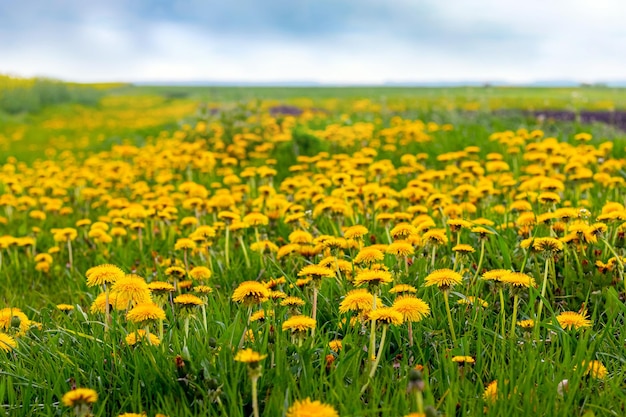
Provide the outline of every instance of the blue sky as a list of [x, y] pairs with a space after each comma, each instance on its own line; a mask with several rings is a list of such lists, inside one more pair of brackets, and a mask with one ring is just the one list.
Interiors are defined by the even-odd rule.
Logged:
[[526, 82], [536, 80], [569, 79], [589, 81], [626, 79], [626, 1], [620, 0], [321, 0], [204, 0], [106, 0], [0, 0], [0, 72], [27, 76], [40, 75], [79, 81], [185, 81], [196, 80], [261, 82], [282, 81], [314, 81], [330, 83], [370, 83], [418, 81], [453, 81], [464, 80]]

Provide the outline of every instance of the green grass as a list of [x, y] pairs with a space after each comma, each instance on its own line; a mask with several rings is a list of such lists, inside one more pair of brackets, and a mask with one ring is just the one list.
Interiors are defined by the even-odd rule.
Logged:
[[[73, 415], [60, 398], [74, 386], [94, 388], [100, 397], [93, 407], [94, 416], [113, 416], [125, 412], [184, 416], [205, 415], [252, 416], [251, 386], [246, 366], [233, 360], [247, 328], [254, 336], [243, 344], [265, 355], [258, 387], [261, 416], [281, 416], [293, 402], [308, 397], [334, 406], [341, 416], [403, 416], [416, 411], [415, 392], [408, 392], [410, 371], [417, 365], [423, 366], [424, 403], [443, 415], [529, 416], [533, 415], [622, 416], [626, 402], [623, 336], [625, 332], [624, 281], [619, 279], [618, 268], [603, 274], [593, 264], [625, 253], [625, 243], [619, 232], [621, 221], [607, 222], [610, 247], [599, 241], [582, 248], [569, 244], [555, 258], [555, 269], [550, 271], [539, 334], [516, 328], [511, 335], [512, 298], [506, 289], [501, 300], [498, 288], [481, 279], [472, 281], [478, 267], [481, 244], [476, 234], [464, 229], [460, 241], [477, 249], [462, 263], [464, 280], [450, 291], [452, 325], [458, 341], [452, 342], [442, 291], [423, 285], [432, 269], [452, 268], [456, 238], [437, 209], [425, 201], [412, 202], [390, 191], [380, 191], [368, 200], [362, 184], [342, 195], [340, 186], [320, 187], [321, 200], [312, 195], [298, 200], [315, 235], [338, 235], [341, 225], [363, 224], [371, 232], [364, 244], [387, 243], [388, 230], [376, 218], [375, 203], [386, 197], [397, 199], [399, 212], [421, 203], [450, 240], [436, 249], [435, 266], [431, 265], [431, 248], [418, 245], [407, 272], [405, 262], [387, 254], [382, 261], [398, 281], [416, 286], [418, 296], [430, 305], [431, 315], [413, 325], [415, 345], [409, 346], [407, 323], [389, 328], [378, 368], [370, 381], [369, 323], [348, 325], [354, 314], [340, 314], [337, 307], [352, 286], [345, 275], [321, 281], [315, 336], [308, 333], [300, 345], [281, 326], [290, 313], [273, 301], [263, 303], [267, 320], [247, 324], [248, 308], [230, 300], [234, 290], [242, 281], [285, 277], [281, 290], [306, 301], [300, 313], [312, 315], [312, 288], [295, 286], [301, 268], [325, 256], [280, 258], [251, 251], [257, 237], [253, 229], [243, 230], [241, 243], [215, 224], [219, 210], [272, 211], [272, 203], [256, 199], [266, 184], [283, 194], [281, 182], [296, 175], [287, 168], [303, 161], [295, 154], [313, 156], [322, 152], [349, 157], [363, 152], [364, 144], [344, 138], [332, 144], [321, 138], [320, 131], [332, 123], [347, 126], [338, 110], [311, 120], [299, 119], [291, 131], [293, 139], [264, 153], [254, 149], [260, 142], [240, 143], [241, 134], [264, 134], [266, 126], [241, 105], [217, 115], [189, 116], [186, 121], [218, 124], [225, 129], [223, 136], [165, 123], [133, 131], [121, 125], [127, 143], [141, 146], [134, 156], [108, 152], [111, 144], [121, 143], [114, 134], [63, 155], [33, 154], [34, 164], [5, 164], [0, 177], [1, 213], [0, 236], [36, 236], [35, 246], [11, 245], [0, 250], [0, 307], [19, 308], [39, 324], [18, 338], [18, 347], [9, 353], [0, 352], [0, 404], [6, 416]], [[520, 292], [518, 320], [536, 316], [547, 255], [524, 251], [519, 227], [496, 228], [518, 218], [516, 213], [493, 211], [494, 206], [512, 204], [529, 165], [522, 154], [509, 154], [507, 146], [487, 139], [497, 131], [540, 128], [561, 141], [558, 149], [564, 153], [576, 132], [591, 131], [595, 150], [607, 139], [614, 143], [611, 156], [620, 167], [609, 174], [622, 178], [625, 134], [602, 125], [585, 126], [569, 123], [538, 124], [520, 114], [503, 116], [407, 106], [401, 116], [452, 124], [454, 130], [431, 132], [431, 141], [377, 149], [375, 160], [389, 160], [396, 169], [403, 165], [401, 155], [427, 153], [423, 166], [431, 173], [441, 173], [458, 163], [438, 161], [437, 156], [473, 145], [481, 146], [475, 159], [484, 167], [488, 153], [501, 153], [517, 183], [513, 189], [501, 184], [499, 175], [486, 173], [470, 180], [475, 187], [491, 184], [498, 191], [475, 199], [476, 213], [465, 215], [471, 219], [488, 218], [496, 224], [485, 245], [486, 256], [481, 271], [502, 268], [526, 272], [541, 285]], [[201, 200], [216, 203], [214, 181], [226, 186], [230, 172], [219, 164], [226, 154], [240, 161], [231, 171], [240, 176], [245, 166], [263, 166], [270, 157], [278, 161], [274, 180], [239, 178], [250, 189], [241, 200], [197, 215], [201, 224], [214, 224], [219, 232], [206, 253], [189, 254], [190, 264], [209, 266], [213, 273], [205, 309], [196, 308], [186, 337], [184, 316], [170, 299], [163, 304], [166, 318], [161, 346], [127, 346], [124, 339], [138, 327], [125, 319], [125, 311], [115, 311], [107, 333], [103, 314], [90, 312], [90, 306], [101, 289], [87, 287], [85, 272], [96, 264], [113, 263], [150, 281], [166, 281], [167, 261], [182, 264], [182, 253], [174, 249], [177, 239], [189, 236], [193, 228], [181, 225], [182, 218], [196, 216], [185, 190], [191, 181], [211, 192]], [[53, 228], [74, 227], [78, 219], [104, 220], [112, 229], [115, 218], [135, 219], [125, 209], [130, 203], [176, 207], [172, 218], [146, 217], [141, 251], [136, 231], [126, 225], [127, 234], [104, 244], [88, 234], [89, 227], [78, 227], [78, 237], [72, 243], [73, 264], [70, 268], [68, 246], [53, 239]], [[577, 207], [585, 196], [592, 224], [608, 200], [624, 203], [621, 184], [611, 188], [593, 180], [579, 182], [566, 178], [562, 198]], [[9, 120], [32, 128], [33, 139], [47, 145], [44, 123], [54, 117], [71, 121], [72, 107], [49, 107], [45, 112]], [[223, 90], [219, 100], [236, 99], [238, 94], [276, 95], [341, 96], [346, 110], [352, 103], [344, 98], [358, 90]], [[576, 331], [562, 329], [555, 317], [562, 311], [576, 311], [586, 308], [593, 326]], [[353, 121], [374, 124], [374, 140], [397, 113], [377, 111], [350, 112]], [[286, 244], [293, 228], [282, 215], [259, 233], [279, 246]], [[323, 215], [311, 218], [318, 204], [331, 200], [331, 195], [347, 200], [355, 216]], [[450, 193], [459, 183], [459, 173], [422, 178], [436, 192]], [[418, 171], [382, 175], [397, 193], [422, 174]], [[600, 360], [609, 372], [604, 380], [584, 376], [584, 361]], [[48, 273], [36, 270], [35, 255], [59, 245]], [[185, 100], [179, 97], [146, 106], [186, 105], [205, 93], [195, 89]], [[308, 169], [331, 180], [336, 173], [353, 171], [344, 167], [333, 170], [311, 164]], [[478, 295], [489, 305], [485, 307], [460, 305], [457, 300]], [[497, 379], [499, 392], [494, 402], [483, 397], [487, 385]], [[357, 247], [331, 253], [349, 262], [359, 253]], [[451, 361], [454, 355], [472, 356], [476, 362], [462, 367]], [[384, 284], [378, 299], [389, 306], [395, 297]], [[46, 206], [53, 198], [73, 211], [65, 214]], [[551, 228], [542, 224], [532, 229], [533, 236], [550, 236]], [[377, 183], [367, 164], [361, 168], [369, 185]], [[343, 350], [332, 353], [328, 342], [342, 338]], [[377, 102], [381, 93], [362, 89], [357, 92]], [[534, 202], [533, 209], [538, 215], [554, 208]], [[61, 302], [76, 307], [67, 314], [54, 307]], [[203, 151], [213, 152], [218, 164], [201, 159]], [[35, 209], [47, 212], [44, 221], [29, 216]], [[556, 387], [567, 379], [569, 389], [561, 397]], [[586, 165], [595, 173], [604, 169], [594, 160]], [[12, 146], [19, 160], [31, 157]], [[132, 91], [167, 94], [146, 88]], [[128, 111], [128, 103], [110, 111]], [[376, 341], [381, 341], [381, 325], [377, 326]], [[159, 334], [158, 326], [152, 325], [150, 333]], [[89, 190], [102, 190], [91, 198]], [[284, 195], [289, 204], [296, 197]]]
[[116, 91], [120, 94], [155, 94], [175, 98], [196, 98], [213, 102], [263, 100], [287, 100], [302, 99], [301, 102], [309, 102], [317, 105], [325, 101], [360, 99], [368, 99], [381, 105], [408, 102], [414, 108], [433, 108], [441, 110], [451, 107], [460, 108], [469, 103], [481, 110], [514, 109], [561, 109], [574, 110], [587, 109], [610, 110], [611, 108], [626, 109], [626, 88], [581, 87], [576, 88], [486, 87], [448, 87], [438, 88], [416, 87], [369, 87], [365, 86], [347, 87], [238, 87], [184, 86], [130, 86]]

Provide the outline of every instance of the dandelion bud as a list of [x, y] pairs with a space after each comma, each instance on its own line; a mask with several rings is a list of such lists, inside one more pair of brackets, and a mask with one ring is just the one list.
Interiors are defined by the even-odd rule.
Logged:
[[184, 346], [182, 352], [182, 358], [186, 361], [191, 361], [191, 358], [190, 353], [187, 346]]
[[567, 379], [561, 380], [557, 386], [557, 392], [560, 397], [563, 397], [565, 392], [567, 392], [569, 388], [569, 381]]
[[412, 382], [422, 381], [422, 374], [420, 370], [415, 369], [411, 369], [409, 373], [409, 381]]
[[426, 417], [437, 417], [438, 415], [438, 413], [436, 409], [431, 405], [427, 406], [426, 406], [424, 410], [424, 413]]
[[11, 319], [11, 327], [15, 328], [19, 328], [21, 324], [21, 318], [18, 316], [13, 316]]
[[217, 341], [214, 337], [210, 337], [209, 340], [209, 346], [211, 349], [215, 349], [217, 346]]
[[415, 391], [420, 391], [420, 392], [424, 391], [425, 385], [423, 378], [422, 372], [416, 369], [411, 369], [409, 373], [409, 383], [407, 389], [408, 392]]
[[335, 361], [335, 356], [331, 354], [327, 354], [325, 358], [326, 366], [326, 370], [329, 371], [332, 369], [333, 364]]
[[175, 364], [177, 368], [184, 368], [185, 366], [185, 362], [181, 355], [177, 355], [175, 358]]
[[215, 378], [209, 378], [207, 382], [207, 386], [209, 389], [210, 390], [216, 390], [219, 386], [219, 381]]

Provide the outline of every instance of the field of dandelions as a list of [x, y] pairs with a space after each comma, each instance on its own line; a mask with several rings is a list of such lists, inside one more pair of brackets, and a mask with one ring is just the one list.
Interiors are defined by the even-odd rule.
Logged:
[[588, 125], [485, 112], [475, 104], [400, 96], [388, 101], [367, 90], [368, 99], [347, 97], [196, 101], [189, 97], [104, 95], [97, 106], [58, 103], [28, 116], [6, 116], [0, 139], [0, 416], [285, 416], [290, 417], [425, 416], [623, 416], [626, 412], [626, 345], [624, 264], [626, 260], [625, 133], [606, 125]]

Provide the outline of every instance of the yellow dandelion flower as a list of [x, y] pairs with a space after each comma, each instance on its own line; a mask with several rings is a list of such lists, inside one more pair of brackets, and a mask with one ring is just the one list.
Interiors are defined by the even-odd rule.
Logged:
[[483, 399], [487, 402], [494, 403], [497, 399], [498, 392], [497, 389], [498, 383], [497, 385], [497, 380], [494, 380], [487, 386], [483, 394]]
[[399, 325], [403, 323], [404, 318], [402, 313], [391, 307], [382, 307], [375, 310], [371, 310], [368, 314], [368, 320], [380, 322], [387, 325]]
[[87, 278], [87, 285], [91, 287], [115, 282], [126, 275], [122, 269], [114, 265], [108, 264], [96, 266], [87, 270], [85, 274]]
[[475, 359], [473, 357], [469, 356], [453, 356], [451, 360], [456, 363], [461, 364], [459, 365], [466, 364], [473, 364], [475, 363]]
[[533, 329], [535, 326], [535, 321], [531, 319], [525, 319], [527, 320], [522, 320], [517, 322], [516, 324], [520, 327], [525, 330]]
[[68, 312], [73, 310], [76, 308], [72, 305], [66, 304], [59, 304], [55, 306], [57, 307], [56, 308], [62, 311]]
[[324, 404], [319, 401], [311, 401], [308, 397], [304, 400], [299, 400], [289, 407], [286, 417], [339, 417], [339, 415], [335, 409], [331, 405]]
[[466, 244], [458, 244], [453, 247], [452, 250], [457, 253], [462, 254], [467, 254], [474, 253], [475, 249], [470, 245]]
[[406, 284], [398, 284], [391, 288], [389, 291], [392, 294], [415, 293], [416, 293], [417, 289], [413, 286]]
[[235, 290], [232, 296], [232, 300], [236, 302], [248, 305], [257, 304], [267, 301], [270, 294], [270, 290], [266, 286], [259, 282], [255, 281], [244, 281]]
[[18, 334], [24, 334], [31, 326], [31, 322], [26, 315], [21, 309], [17, 308], [4, 308], [0, 310], [0, 330], [7, 331], [15, 328], [19, 329]]
[[209, 294], [213, 292], [213, 289], [209, 286], [203, 285], [199, 285], [194, 287], [193, 288], [193, 292], [200, 294]]
[[179, 278], [183, 278], [186, 274], [186, 272], [184, 268], [177, 266], [170, 266], [172, 267], [168, 267], [165, 271], [166, 276], [173, 276]]
[[127, 345], [132, 346], [145, 341], [154, 346], [159, 346], [161, 342], [158, 336], [157, 336], [149, 332], [149, 337], [144, 329], [140, 329], [136, 331], [131, 333], [130, 333], [125, 337], [125, 341]]
[[447, 243], [448, 241], [445, 231], [437, 229], [432, 229], [425, 233], [422, 237], [424, 241], [431, 245], [437, 246], [442, 245]]
[[355, 225], [347, 228], [344, 232], [344, 237], [347, 239], [360, 239], [364, 237], [365, 235], [369, 233], [369, 231], [365, 226], [359, 225]]
[[249, 213], [241, 220], [245, 223], [253, 227], [263, 226], [269, 224], [269, 218], [263, 214], [258, 212], [256, 213]]
[[404, 321], [418, 322], [430, 314], [430, 308], [428, 304], [421, 299], [413, 296], [404, 296], [396, 298], [392, 306], [395, 310], [401, 313]]
[[354, 285], [359, 286], [364, 284], [376, 286], [376, 285], [385, 284], [389, 283], [393, 281], [392, 275], [389, 271], [383, 270], [363, 270], [359, 272], [354, 280]]
[[482, 275], [482, 279], [488, 281], [500, 282], [504, 276], [512, 272], [512, 271], [504, 269], [497, 269], [493, 270], [487, 271]]
[[295, 285], [298, 287], [303, 287], [307, 285], [312, 282], [312, 278], [309, 277], [305, 278], [297, 279]]
[[305, 301], [298, 297], [289, 296], [280, 301], [280, 306], [287, 307], [295, 308], [296, 307], [300, 307], [305, 305]]
[[508, 272], [508, 273], [504, 275], [500, 278], [500, 282], [511, 285], [514, 287], [521, 288], [537, 287], [536, 283], [534, 279], [526, 274], [519, 272]]
[[218, 219], [222, 220], [227, 223], [229, 224], [230, 223], [234, 220], [240, 220], [240, 216], [237, 214], [233, 212], [229, 211], [222, 211], [217, 214]]
[[151, 302], [147, 303], [142, 303], [138, 304], [130, 310], [128, 312], [126, 315], [127, 320], [131, 321], [131, 322], [140, 324], [145, 325], [151, 322], [161, 320], [165, 320], [166, 316], [162, 308], [155, 304]]
[[479, 226], [477, 227], [473, 227], [471, 230], [472, 233], [474, 233], [478, 234], [480, 239], [484, 239], [488, 237], [486, 236], [492, 235], [495, 233], [494, 232], [484, 227]]
[[66, 406], [70, 407], [74, 407], [85, 404], [91, 404], [95, 403], [98, 399], [98, 395], [96, 391], [92, 389], [86, 388], [78, 388], [64, 394], [62, 398], [62, 403]]
[[576, 134], [574, 137], [575, 140], [581, 142], [587, 142], [591, 140], [592, 139], [592, 135], [588, 133], [584, 132], [583, 132]]
[[398, 257], [406, 257], [414, 254], [415, 251], [413, 246], [411, 243], [404, 241], [395, 241], [389, 245], [386, 249], [386, 253], [394, 255]]
[[557, 193], [553, 192], [541, 192], [538, 197], [538, 201], [539, 201], [544, 204], [558, 204], [561, 200], [561, 198]]
[[298, 272], [298, 276], [310, 277], [315, 280], [318, 280], [323, 278], [334, 277], [336, 273], [332, 269], [319, 265], [306, 265]]
[[148, 285], [143, 278], [133, 274], [129, 274], [116, 280], [111, 289], [111, 293], [117, 297], [117, 302], [121, 304], [136, 304], [149, 302], [151, 301], [150, 292]]
[[[105, 313], [106, 305], [106, 293], [102, 291], [96, 298], [93, 302], [90, 307], [90, 313]], [[128, 303], [118, 302], [118, 295], [113, 293], [109, 294], [109, 305], [118, 310], [124, 310], [128, 307]]]
[[277, 286], [282, 285], [286, 283], [286, 281], [285, 277], [281, 277], [277, 278], [272, 278], [268, 281], [263, 283], [268, 289], [272, 289], [276, 287]]
[[290, 243], [299, 244], [308, 244], [313, 242], [313, 236], [308, 232], [300, 230], [297, 230], [290, 233], [289, 238], [288, 237]]
[[410, 237], [418, 234], [417, 228], [409, 223], [399, 223], [390, 230], [390, 235], [395, 239], [406, 239]]
[[11, 351], [17, 347], [17, 343], [15, 339], [11, 336], [2, 332], [0, 332], [0, 350], [1, 350], [7, 353]]
[[332, 351], [337, 352], [341, 351], [343, 347], [342, 345], [342, 341], [340, 340], [333, 340], [329, 342], [329, 347]]
[[553, 254], [563, 250], [563, 242], [555, 238], [551, 237], [538, 237], [540, 238], [535, 238], [532, 244], [533, 248], [537, 251], [542, 251], [547, 253], [551, 253]]
[[51, 263], [53, 262], [53, 258], [50, 254], [46, 253], [39, 253], [41, 254], [37, 254], [34, 258], [35, 262], [44, 262]]
[[599, 361], [595, 360], [589, 361], [583, 361], [582, 365], [585, 369], [584, 376], [589, 376], [596, 379], [604, 380], [607, 376], [608, 372], [607, 368]]
[[310, 317], [301, 315], [297, 315], [290, 318], [284, 321], [282, 325], [282, 331], [289, 331], [293, 333], [303, 333], [310, 329], [314, 329], [316, 326], [316, 320]]
[[368, 264], [384, 260], [384, 256], [383, 252], [376, 248], [366, 247], [361, 249], [354, 259], [353, 262], [357, 264], [367, 263]]
[[238, 351], [234, 358], [235, 361], [252, 365], [255, 365], [267, 357], [267, 355], [263, 355], [249, 348], [243, 349]]
[[340, 313], [346, 313], [350, 311], [355, 311], [359, 313], [367, 312], [371, 310], [373, 305], [373, 295], [365, 289], [355, 289], [357, 290], [352, 290], [346, 294], [344, 300], [340, 303], [339, 310]]
[[174, 303], [182, 307], [187, 308], [191, 308], [205, 304], [204, 301], [200, 298], [194, 295], [190, 294], [181, 294], [174, 298]]
[[191, 250], [195, 249], [197, 245], [196, 244], [192, 239], [186, 238], [181, 238], [176, 241], [174, 248], [176, 250]]
[[457, 232], [461, 230], [462, 228], [469, 229], [472, 227], [472, 223], [468, 221], [460, 219], [449, 219], [448, 221], [447, 219], [447, 224], [452, 232]]
[[457, 304], [462, 305], [476, 305], [481, 306], [485, 308], [489, 306], [488, 302], [478, 297], [472, 296], [467, 296], [469, 297], [460, 298], [457, 302]]
[[[266, 317], [265, 315], [265, 311], [264, 310], [260, 310], [258, 311], [257, 311], [250, 316], [250, 320], [251, 322], [260, 321], [264, 321]], [[272, 314], [269, 315], [273, 315], [273, 311], [268, 312]]]
[[268, 240], [264, 240], [256, 242], [255, 242], [250, 245], [250, 249], [255, 252], [262, 253], [274, 253], [278, 252], [279, 248], [277, 245], [272, 242]]
[[425, 279], [425, 286], [432, 286], [436, 285], [440, 290], [446, 290], [462, 282], [462, 278], [461, 274], [449, 269], [440, 269], [434, 271], [428, 275]]
[[587, 318], [587, 316], [577, 312], [571, 311], [566, 311], [559, 314], [556, 318], [560, 326], [564, 329], [569, 330], [573, 329], [578, 330], [582, 328], [587, 328], [592, 326], [592, 322]]
[[149, 290], [154, 294], [158, 296], [162, 296], [168, 294], [166, 293], [172, 292], [175, 290], [173, 285], [169, 283], [160, 281], [154, 281], [148, 284], [148, 286]]
[[594, 223], [587, 229], [587, 233], [597, 238], [600, 237], [606, 233], [608, 229], [607, 225], [603, 223]]
[[202, 266], [196, 266], [190, 270], [189, 275], [192, 279], [200, 281], [205, 280], [211, 278], [212, 274], [211, 270], [209, 268]]

